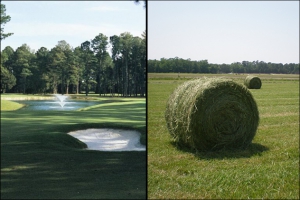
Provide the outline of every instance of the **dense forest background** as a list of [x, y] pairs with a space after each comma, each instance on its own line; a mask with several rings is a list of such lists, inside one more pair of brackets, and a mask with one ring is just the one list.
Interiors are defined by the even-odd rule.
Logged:
[[[91, 40], [83, 42], [80, 46], [73, 48], [64, 40], [58, 42], [56, 46], [50, 50], [44, 47], [42, 47], [35, 52], [25, 43], [14, 51], [10, 46], [5, 47], [1, 53], [1, 92], [24, 93], [60, 93], [64, 94], [73, 93], [79, 93], [84, 90], [87, 96], [90, 90], [100, 95], [108, 95], [120, 94], [123, 96], [145, 96], [146, 74], [146, 38], [145, 31], [141, 36], [143, 37], [134, 36], [127, 32], [118, 35], [114, 35], [109, 38], [101, 33]], [[111, 44], [111, 55], [107, 52], [108, 44]]]
[[273, 63], [269, 62], [267, 63], [263, 61], [251, 61], [253, 62], [248, 61], [236, 62], [229, 64], [214, 64], [210, 63], [206, 60], [193, 61], [189, 59], [184, 59], [176, 57], [174, 58], [168, 58], [170, 59], [162, 58], [159, 60], [148, 60], [148, 72], [157, 73], [166, 73], [170, 72], [177, 73], [210, 73], [214, 74], [221, 73], [263, 73], [286, 74], [299, 74], [299, 63], [289, 63], [284, 64], [280, 63]]
[[[113, 96], [116, 94], [123, 96], [146, 96], [146, 32], [144, 31], [140, 36], [134, 36], [128, 32], [126, 32], [108, 37], [100, 32], [94, 39], [83, 42], [80, 46], [73, 48], [64, 40], [58, 41], [58, 44], [50, 50], [44, 47], [40, 47], [36, 52], [30, 48], [26, 43], [14, 50], [11, 46], [6, 46], [1, 52], [1, 81], [0, 85], [1, 93], [28, 93], [32, 94], [41, 93], [57, 93], [66, 94], [73, 93], [80, 94], [83, 90], [87, 96], [91, 92], [95, 92], [101, 96], [109, 95]], [[6, 9], [5, 5], [1, 3], [1, 30], [0, 41], [14, 34], [12, 33], [4, 33], [4, 25], [10, 21], [11, 17], [6, 14]], [[108, 49], [109, 45], [111, 50], [110, 55]]]

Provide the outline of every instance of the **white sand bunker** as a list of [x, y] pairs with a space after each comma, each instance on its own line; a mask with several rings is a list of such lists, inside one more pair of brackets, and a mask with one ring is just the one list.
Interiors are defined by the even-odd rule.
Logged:
[[131, 130], [111, 129], [106, 129], [102, 128], [104, 129], [91, 129], [81, 130], [70, 132], [68, 134], [74, 137], [87, 144], [87, 148], [92, 150], [109, 151], [145, 151], [146, 147], [140, 143], [140, 133], [136, 131]]

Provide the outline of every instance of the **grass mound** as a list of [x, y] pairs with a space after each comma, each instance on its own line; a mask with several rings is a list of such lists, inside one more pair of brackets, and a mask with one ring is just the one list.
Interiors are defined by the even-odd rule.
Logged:
[[207, 150], [217, 150], [223, 148], [246, 148], [251, 142], [255, 135], [259, 121], [259, 113], [256, 103], [249, 90], [245, 87], [231, 80], [219, 78], [203, 78], [185, 82], [177, 88], [170, 96], [167, 102], [165, 117], [167, 123], [167, 127], [171, 135], [176, 143], [182, 146], [186, 146], [200, 151]]
[[262, 85], [261, 80], [259, 77], [255, 76], [247, 76], [244, 81], [244, 84], [247, 88], [252, 89], [260, 89]]
[[1, 100], [1, 111], [10, 111], [19, 109], [23, 107], [25, 105], [18, 103], [6, 100]]

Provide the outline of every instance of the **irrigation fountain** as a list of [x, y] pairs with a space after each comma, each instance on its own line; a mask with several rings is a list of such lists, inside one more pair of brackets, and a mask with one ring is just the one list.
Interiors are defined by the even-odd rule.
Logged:
[[69, 96], [68, 95], [54, 94], [54, 99], [50, 101], [48, 100], [15, 100], [15, 102], [21, 103], [27, 105], [20, 109], [25, 110], [65, 110], [63, 111], [76, 110], [85, 107], [92, 106], [100, 103], [96, 101], [83, 101], [69, 100]]
[[55, 94], [56, 99], [58, 100], [57, 103], [59, 103], [62, 108], [63, 108], [66, 103], [65, 101], [68, 97], [68, 96], [57, 94]]

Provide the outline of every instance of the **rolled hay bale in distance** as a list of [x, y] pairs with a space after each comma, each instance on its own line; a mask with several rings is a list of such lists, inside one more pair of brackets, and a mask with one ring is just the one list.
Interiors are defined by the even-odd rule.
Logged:
[[173, 92], [168, 99], [165, 114], [168, 130], [175, 142], [181, 146], [186, 146], [199, 151], [212, 150], [218, 150], [224, 148], [246, 148], [252, 141], [255, 135], [259, 122], [259, 114], [257, 105], [251, 93], [246, 87], [231, 80], [219, 78], [203, 78], [185, 82], [177, 88]]
[[244, 81], [244, 85], [249, 89], [260, 89], [262, 85], [261, 80], [259, 77], [255, 76], [247, 76]]

